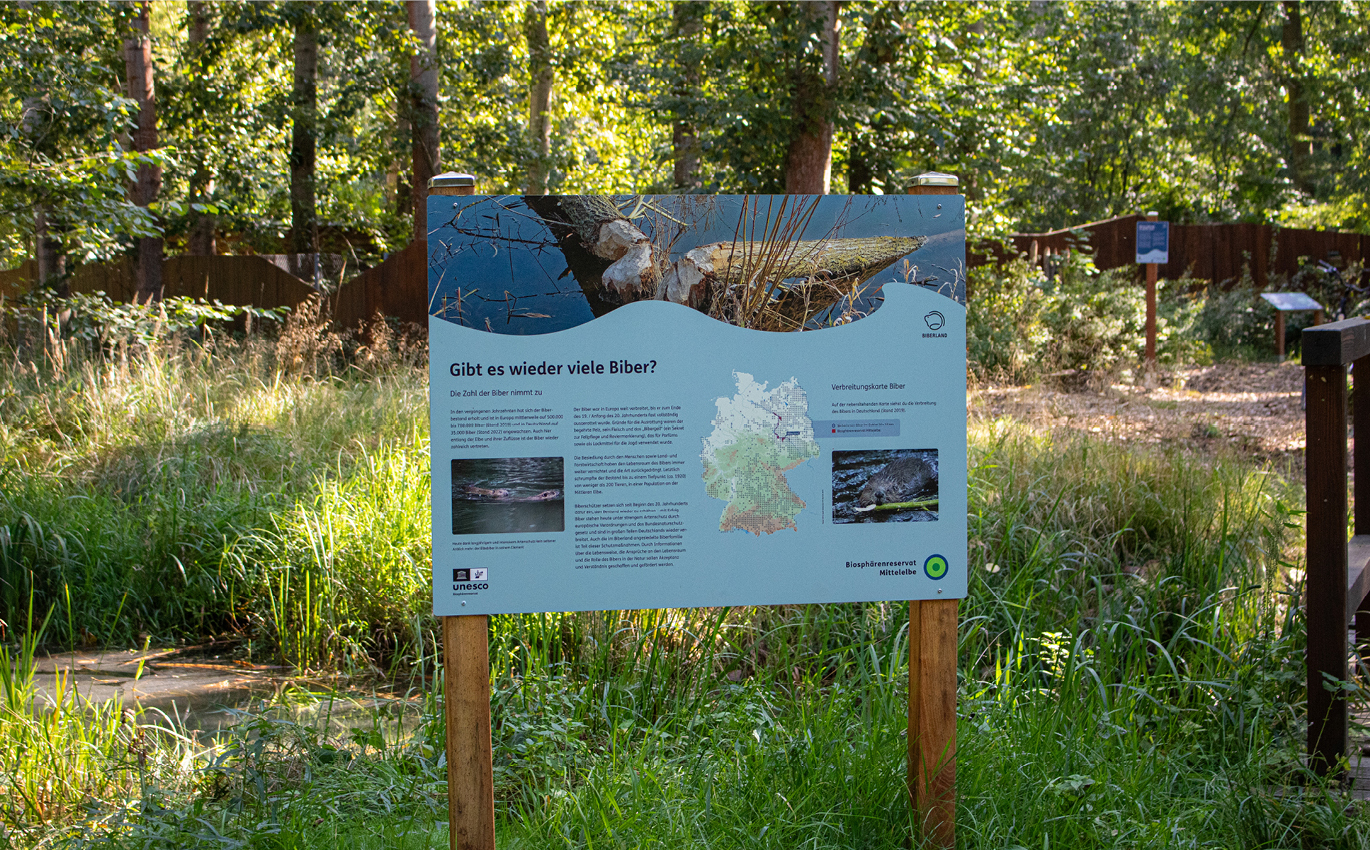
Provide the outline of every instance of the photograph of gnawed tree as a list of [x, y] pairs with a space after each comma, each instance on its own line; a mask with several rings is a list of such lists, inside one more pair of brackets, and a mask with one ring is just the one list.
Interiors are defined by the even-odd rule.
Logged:
[[879, 308], [888, 284], [924, 286], [964, 304], [964, 213], [959, 196], [618, 196], [460, 196], [430, 222], [430, 314], [461, 325], [503, 334], [540, 334], [571, 328], [636, 300], [662, 300], [686, 305], [730, 324], [767, 331], [812, 330], [856, 321]]

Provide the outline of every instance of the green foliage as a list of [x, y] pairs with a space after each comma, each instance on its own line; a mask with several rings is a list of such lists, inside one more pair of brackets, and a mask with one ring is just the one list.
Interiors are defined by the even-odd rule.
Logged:
[[[1131, 267], [1100, 272], [1084, 252], [1072, 252], [1055, 268], [1053, 280], [1021, 258], [1000, 266], [989, 265], [969, 270], [968, 353], [972, 369], [982, 377], [1029, 382], [1060, 368], [1105, 373], [1139, 364], [1145, 349], [1145, 286], [1134, 280]], [[1157, 328], [1157, 362], [1166, 366], [1206, 359], [1210, 351], [1198, 331], [1209, 302], [1190, 293], [1191, 280], [1158, 281]]]

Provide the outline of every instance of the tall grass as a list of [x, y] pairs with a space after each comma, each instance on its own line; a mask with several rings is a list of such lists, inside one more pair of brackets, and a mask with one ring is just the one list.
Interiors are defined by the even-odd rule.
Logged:
[[[423, 721], [411, 737], [329, 732], [252, 714], [237, 733], [209, 750], [145, 731], [116, 708], [9, 712], [0, 739], [5, 828], [24, 840], [80, 846], [426, 846], [446, 840], [433, 825], [444, 813], [440, 676], [429, 604], [429, 491], [423, 372], [392, 357], [357, 369], [309, 352], [307, 333], [284, 354], [274, 342], [176, 348], [111, 359], [71, 351], [35, 365], [13, 358], [0, 368], [0, 582], [7, 643], [33, 634], [26, 611], [51, 612], [46, 639], [55, 646], [126, 642], [141, 630], [162, 641], [228, 631], [250, 641], [254, 652], [309, 669], [410, 672]], [[961, 606], [958, 826], [964, 847], [1359, 847], [1370, 843], [1365, 817], [1299, 768], [1303, 632], [1296, 588], [1287, 578], [1299, 548], [1299, 485], [1246, 458], [1127, 446], [995, 420], [971, 424], [971, 593]], [[498, 616], [490, 619], [496, 792], [503, 847], [901, 847], [912, 832], [904, 783], [908, 611], [902, 603]], [[22, 682], [26, 662], [4, 661]]]

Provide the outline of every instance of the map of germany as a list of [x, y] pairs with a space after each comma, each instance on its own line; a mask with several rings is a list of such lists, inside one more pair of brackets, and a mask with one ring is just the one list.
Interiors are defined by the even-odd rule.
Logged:
[[717, 399], [712, 433], [703, 440], [703, 477], [707, 494], [728, 503], [720, 519], [720, 531], [739, 529], [759, 535], [797, 527], [793, 519], [806, 505], [791, 489], [784, 473], [819, 454], [807, 408], [807, 394], [793, 378], [768, 391], [766, 383], [757, 383], [749, 373], [734, 372], [737, 395]]

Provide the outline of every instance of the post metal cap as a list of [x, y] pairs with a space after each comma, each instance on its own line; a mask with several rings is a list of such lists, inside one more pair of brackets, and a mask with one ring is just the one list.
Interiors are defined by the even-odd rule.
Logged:
[[428, 188], [462, 188], [475, 186], [475, 176], [470, 174], [455, 172], [445, 172], [429, 179]]
[[909, 184], [909, 186], [950, 186], [954, 187], [959, 186], [959, 178], [955, 175], [933, 171], [923, 173], [915, 176]]

